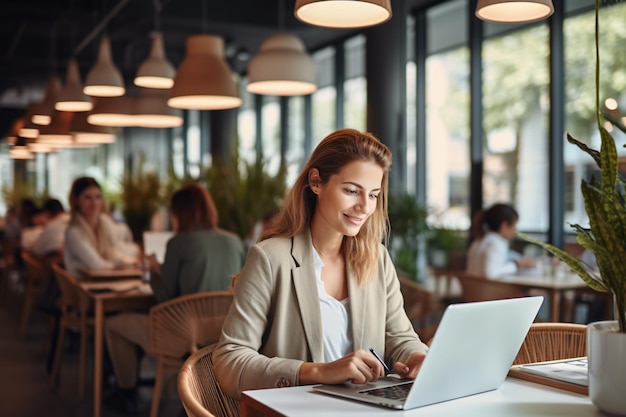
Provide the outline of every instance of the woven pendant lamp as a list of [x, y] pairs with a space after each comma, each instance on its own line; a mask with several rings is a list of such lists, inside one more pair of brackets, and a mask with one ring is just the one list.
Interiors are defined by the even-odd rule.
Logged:
[[358, 28], [378, 25], [387, 21], [392, 17], [391, 0], [296, 0], [295, 9], [295, 16], [301, 21], [312, 25], [333, 28]]
[[478, 18], [487, 21], [506, 23], [527, 23], [542, 20], [552, 15], [554, 11], [554, 7], [551, 0], [478, 0], [475, 14]]
[[247, 91], [257, 94], [284, 96], [306, 95], [314, 92], [318, 89], [315, 80], [315, 65], [313, 59], [306, 53], [305, 46], [299, 38], [289, 33], [277, 33], [267, 38], [262, 44], [259, 52], [249, 61]]
[[224, 58], [224, 41], [220, 36], [200, 34], [191, 36], [187, 39], [186, 48], [186, 55], [177, 71], [167, 104], [171, 107], [181, 109], [208, 110], [229, 109], [241, 106], [242, 100], [237, 94], [237, 89], [233, 75]]

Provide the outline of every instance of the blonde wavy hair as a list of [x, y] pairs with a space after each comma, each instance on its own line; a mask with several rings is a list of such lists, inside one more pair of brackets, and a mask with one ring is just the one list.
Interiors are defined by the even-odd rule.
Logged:
[[356, 276], [360, 285], [373, 279], [378, 259], [380, 243], [387, 243], [389, 227], [388, 216], [388, 177], [393, 155], [388, 147], [371, 134], [351, 129], [340, 129], [327, 136], [316, 147], [284, 201], [283, 207], [262, 235], [260, 240], [281, 236], [294, 236], [307, 230], [315, 210], [317, 199], [309, 185], [309, 170], [316, 168], [323, 183], [327, 183], [330, 177], [338, 172], [346, 165], [355, 161], [373, 162], [383, 169], [383, 177], [376, 209], [364, 224], [357, 235], [353, 237], [343, 237], [342, 250], [347, 266]]

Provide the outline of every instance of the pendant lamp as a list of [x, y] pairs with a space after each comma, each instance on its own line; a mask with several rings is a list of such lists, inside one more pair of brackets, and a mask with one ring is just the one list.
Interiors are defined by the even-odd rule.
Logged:
[[186, 43], [186, 56], [178, 68], [167, 104], [175, 108], [184, 109], [207, 110], [229, 109], [241, 106], [242, 100], [237, 94], [237, 88], [231, 71], [224, 58], [224, 42], [220, 36], [202, 34], [190, 36]]
[[176, 71], [172, 64], [166, 59], [163, 43], [162, 32], [153, 32], [152, 45], [150, 55], [141, 65], [134, 80], [135, 85], [146, 88], [161, 89], [170, 89], [174, 82], [174, 78]]
[[28, 149], [26, 139], [23, 137], [17, 137], [16, 143], [10, 148], [9, 154], [11, 159], [18, 159], [22, 160], [27, 159], [34, 159], [34, 154]]
[[55, 109], [55, 104], [61, 89], [61, 80], [56, 76], [51, 76], [48, 81], [44, 98], [42, 102], [37, 103], [34, 107], [31, 119], [32, 122], [37, 125], [48, 125], [51, 120], [51, 116]]
[[133, 99], [128, 96], [123, 96], [119, 97], [101, 97], [96, 100], [92, 111], [87, 115], [87, 123], [97, 126], [124, 127], [134, 126], [134, 108], [135, 104]]
[[112, 60], [111, 53], [110, 42], [107, 36], [103, 36], [100, 43], [97, 62], [87, 75], [85, 85], [83, 89], [84, 93], [90, 96], [103, 97], [115, 97], [124, 95], [125, 91], [124, 82], [121, 74], [119, 70], [114, 64]]
[[184, 122], [181, 110], [172, 108], [167, 105], [168, 91], [155, 89], [142, 89], [139, 95], [136, 99], [134, 122], [136, 126], [150, 128], [169, 128], [181, 126]]
[[248, 68], [248, 80], [247, 91], [257, 94], [284, 96], [305, 95], [315, 92], [317, 88], [315, 81], [315, 65], [313, 59], [306, 53], [305, 46], [299, 38], [289, 33], [276, 33], [265, 40], [261, 46], [259, 52], [250, 60]]
[[75, 59], [71, 59], [68, 63], [65, 83], [60, 92], [54, 108], [58, 111], [76, 112], [85, 111], [90, 111], [92, 108], [92, 103], [89, 97], [83, 93], [78, 65]]
[[391, 0], [296, 0], [295, 7], [295, 16], [301, 21], [312, 25], [333, 28], [358, 28], [378, 25], [387, 21], [392, 17]]
[[24, 123], [18, 132], [19, 136], [22, 136], [29, 139], [36, 139], [39, 134], [39, 130], [37, 125], [32, 122], [32, 116], [36, 106], [37, 106], [37, 103], [32, 103], [28, 105], [24, 118]]
[[55, 151], [56, 149], [55, 147], [49, 144], [43, 143], [36, 141], [35, 142], [31, 142], [27, 145], [29, 150], [33, 153], [50, 153]]
[[116, 138], [115, 131], [112, 127], [97, 126], [90, 124], [87, 121], [88, 113], [84, 112], [76, 113], [73, 118], [70, 127], [70, 131], [74, 139], [72, 146], [85, 143], [92, 144], [114, 143]]
[[537, 21], [544, 19], [552, 15], [554, 11], [554, 7], [551, 0], [478, 0], [475, 14], [478, 18], [487, 21], [506, 23], [525, 23]]
[[47, 126], [41, 126], [38, 142], [60, 147], [70, 146], [72, 142], [72, 135], [70, 129], [71, 122], [74, 115], [74, 112], [56, 111], [52, 116], [51, 123]]

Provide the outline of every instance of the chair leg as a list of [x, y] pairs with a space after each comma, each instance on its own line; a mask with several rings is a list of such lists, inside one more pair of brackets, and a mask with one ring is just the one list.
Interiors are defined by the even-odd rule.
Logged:
[[162, 391], [163, 388], [165, 365], [161, 359], [158, 359], [157, 370], [153, 391], [150, 413], [150, 417], [157, 417], [159, 408]]
[[25, 291], [22, 312], [20, 327], [20, 335], [23, 339], [26, 335], [28, 326], [32, 312], [33, 308], [34, 301], [36, 294], [35, 290], [32, 286], [27, 284]]
[[50, 377], [52, 387], [55, 387], [58, 382], [60, 364], [65, 334], [67, 331], [67, 324], [61, 319], [60, 327], [59, 329], [57, 341], [54, 353], [54, 358]]
[[79, 367], [79, 396], [80, 400], [83, 400], [85, 395], [85, 380], [86, 364], [87, 332], [87, 328], [86, 323], [84, 318], [81, 322], [80, 339]]

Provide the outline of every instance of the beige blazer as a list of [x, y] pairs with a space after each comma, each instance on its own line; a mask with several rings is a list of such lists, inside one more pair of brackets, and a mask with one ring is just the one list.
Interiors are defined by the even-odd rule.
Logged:
[[[290, 238], [270, 238], [255, 245], [249, 250], [246, 262], [235, 284], [233, 303], [223, 326], [222, 334], [213, 357], [216, 376], [223, 390], [237, 399], [244, 390], [298, 385], [298, 372], [303, 362], [324, 362], [323, 335], [319, 300], [314, 268], [313, 248], [309, 232]], [[354, 275], [348, 275], [351, 327], [354, 349], [376, 349], [388, 363], [405, 360], [412, 352], [425, 352], [429, 349], [419, 339], [405, 313], [396, 272], [386, 248], [381, 245], [379, 252], [378, 273], [372, 282], [359, 286]]]

